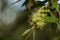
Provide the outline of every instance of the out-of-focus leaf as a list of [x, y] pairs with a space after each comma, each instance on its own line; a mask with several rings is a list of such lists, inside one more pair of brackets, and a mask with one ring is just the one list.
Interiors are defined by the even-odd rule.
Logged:
[[44, 6], [47, 1], [36, 1], [37, 6], [41, 6], [39, 7]]
[[23, 36], [27, 34], [32, 30], [30, 29], [29, 29], [25, 30], [25, 32], [21, 35]]
[[58, 21], [58, 19], [54, 17], [46, 17], [46, 21], [52, 23], [57, 23]]
[[54, 0], [52, 3], [52, 4], [55, 8], [58, 12], [58, 4], [57, 0]]
[[27, 5], [27, 4], [29, 0], [25, 0], [25, 1], [22, 5], [22, 6]]
[[49, 14], [52, 16], [48, 17], [50, 16], [47, 16], [43, 18], [48, 22], [53, 23], [57, 23], [58, 21], [58, 19], [51, 13]]

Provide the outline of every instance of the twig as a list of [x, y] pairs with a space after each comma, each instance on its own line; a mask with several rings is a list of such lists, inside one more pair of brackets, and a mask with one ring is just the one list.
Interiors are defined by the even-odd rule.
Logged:
[[[34, 32], [35, 26], [34, 26], [31, 28], [31, 32], [27, 36], [25, 40], [27, 40], [33, 31], [34, 32], [34, 34], [36, 33]], [[35, 40], [35, 37], [33, 38]], [[34, 35], [35, 36], [35, 35]]]
[[33, 40], [35, 40], [35, 30], [34, 28], [33, 35]]

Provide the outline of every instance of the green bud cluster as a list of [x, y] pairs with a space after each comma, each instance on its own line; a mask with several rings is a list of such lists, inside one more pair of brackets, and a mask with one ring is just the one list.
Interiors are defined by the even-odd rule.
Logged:
[[[46, 18], [47, 14], [45, 13], [49, 12], [50, 12], [50, 11], [46, 9], [47, 10], [41, 9], [37, 9], [39, 10], [35, 13], [32, 13], [31, 17], [30, 21], [31, 19], [30, 24], [36, 26], [36, 28], [40, 28], [40, 29], [44, 27], [45, 24], [46, 26], [46, 21], [44, 19], [45, 16]], [[43, 6], [43, 8], [44, 8], [44, 7]]]

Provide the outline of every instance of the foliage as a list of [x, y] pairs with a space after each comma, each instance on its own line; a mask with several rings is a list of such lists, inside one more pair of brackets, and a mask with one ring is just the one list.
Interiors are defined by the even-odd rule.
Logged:
[[[30, 27], [28, 26], [29, 28], [28, 29], [25, 29], [25, 28], [27, 28], [27, 27], [24, 27], [24, 29], [21, 29], [21, 28], [19, 30], [24, 30], [24, 32], [22, 33], [20, 32], [20, 35], [19, 35], [19, 33], [17, 33], [18, 36], [20, 36], [24, 38], [25, 35], [25, 39], [24, 40], [27, 40], [30, 36], [32, 34], [33, 37], [33, 40], [36, 40], [35, 38], [36, 38], [36, 30], [38, 29], [39, 31], [41, 30], [44, 30], [45, 27], [46, 27], [46, 25], [50, 28], [50, 26], [52, 26], [52, 29], [54, 29], [52, 30], [53, 34], [55, 34], [53, 38], [51, 35], [52, 39], [51, 40], [54, 39], [54, 40], [60, 40], [59, 38], [60, 38], [60, 37], [56, 37], [57, 34], [58, 34], [58, 29], [57, 28], [60, 27], [60, 24], [59, 21], [60, 21], [60, 15], [59, 14], [60, 14], [60, 12], [59, 12], [59, 4], [57, 3], [58, 0], [44, 0], [44, 1], [41, 1], [40, 0], [38, 1], [38, 0], [25, 0], [25, 2], [22, 4], [22, 6], [26, 6], [27, 9], [24, 12], [28, 11], [29, 16], [28, 16], [28, 23], [29, 23]], [[9, 8], [11, 5], [13, 5], [21, 0], [18, 0], [12, 4], [7, 6]], [[47, 2], [49, 3], [47, 5], [45, 5]], [[18, 40], [21, 39], [19, 38], [17, 36]], [[57, 24], [57, 26], [55, 26], [55, 24]], [[16, 38], [15, 40], [17, 40]], [[55, 15], [58, 14], [58, 15]], [[52, 10], [54, 10], [52, 11]], [[31, 12], [29, 13], [29, 12]], [[59, 16], [57, 17], [57, 16]], [[39, 29], [41, 29], [39, 30]], [[58, 12], [58, 13], [57, 13]], [[31, 15], [30, 14], [31, 14]], [[27, 20], [26, 21], [27, 21]], [[49, 24], [49, 25], [48, 24]], [[54, 25], [54, 26], [53, 25]], [[55, 28], [56, 27], [56, 28]], [[25, 29], [25, 30], [24, 29]], [[53, 30], [54, 30], [54, 31]], [[50, 33], [50, 32], [49, 33]], [[57, 33], [57, 34], [56, 33]], [[22, 35], [21, 35], [22, 34]], [[16, 36], [16, 35], [15, 35]], [[9, 38], [8, 38], [9, 39]]]

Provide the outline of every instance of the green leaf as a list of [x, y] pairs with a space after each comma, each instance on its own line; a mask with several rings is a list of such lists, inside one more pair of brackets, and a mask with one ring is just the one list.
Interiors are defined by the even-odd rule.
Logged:
[[49, 14], [52, 16], [48, 16], [44, 17], [44, 20], [51, 23], [57, 23], [58, 21], [58, 19], [51, 13]]
[[53, 17], [47, 17], [47, 21], [52, 23], [56, 23], [58, 21], [57, 18]]
[[58, 4], [57, 0], [54, 0], [52, 3], [52, 4], [55, 8], [58, 12]]

